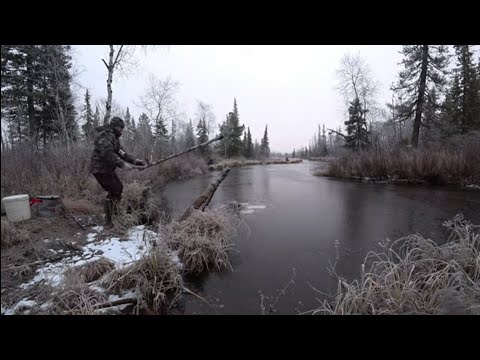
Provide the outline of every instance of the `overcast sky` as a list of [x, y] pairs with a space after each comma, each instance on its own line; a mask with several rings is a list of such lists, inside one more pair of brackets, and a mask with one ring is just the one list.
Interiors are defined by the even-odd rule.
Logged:
[[[378, 98], [380, 105], [391, 100], [390, 84], [395, 81], [400, 68], [397, 64], [401, 61], [400, 45], [384, 46], [320, 46], [255, 45], [249, 46], [232, 45], [194, 46], [179, 45], [170, 47], [166, 50], [158, 49], [145, 54], [141, 50], [137, 51], [140, 67], [138, 71], [127, 78], [114, 77], [113, 98], [121, 106], [130, 108], [132, 114], [137, 120], [142, 110], [133, 103], [143, 94], [148, 73], [152, 73], [161, 78], [169, 76], [180, 83], [179, 100], [183, 105], [187, 118], [194, 118], [197, 99], [212, 105], [218, 123], [224, 120], [226, 114], [233, 109], [233, 98], [237, 99], [241, 123], [250, 127], [253, 139], [260, 139], [267, 123], [271, 150], [285, 152], [307, 145], [320, 124], [337, 129], [345, 121], [342, 98], [335, 92], [336, 76], [335, 71], [345, 53], [360, 54], [370, 65], [374, 78], [381, 83]], [[108, 59], [108, 45], [103, 45], [75, 46], [75, 56], [77, 65], [82, 71], [78, 79], [82, 86], [89, 89], [95, 99], [106, 96], [106, 82], [107, 70], [101, 59]]]

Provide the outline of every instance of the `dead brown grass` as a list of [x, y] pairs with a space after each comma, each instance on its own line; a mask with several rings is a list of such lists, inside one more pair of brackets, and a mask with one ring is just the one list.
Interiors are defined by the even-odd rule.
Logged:
[[47, 310], [49, 314], [76, 315], [93, 315], [97, 314], [95, 307], [97, 304], [105, 302], [107, 300], [107, 296], [89, 287], [84, 278], [78, 270], [79, 269], [71, 269], [65, 273], [65, 280], [58, 289], [48, 289], [44, 295], [38, 297], [38, 300], [42, 300], [42, 304], [48, 302], [52, 304]]
[[71, 211], [72, 214], [91, 215], [101, 212], [102, 208], [90, 200], [86, 199], [74, 199], [67, 197], [62, 198], [62, 202], [67, 210]]
[[114, 263], [110, 260], [106, 258], [102, 257], [102, 258], [89, 262], [78, 269], [79, 276], [83, 278], [86, 283], [90, 283], [98, 279], [103, 275], [110, 271], [112, 271], [115, 267]]
[[2, 216], [1, 223], [1, 246], [14, 246], [26, 243], [29, 239], [29, 235], [27, 231], [18, 228], [12, 223], [5, 218], [5, 220]]
[[136, 290], [137, 303], [136, 307], [144, 307], [159, 312], [181, 292], [183, 288], [183, 280], [178, 266], [172, 261], [170, 251], [165, 244], [159, 243], [151, 248], [141, 259], [130, 266], [113, 271], [104, 278], [101, 283], [108, 291], [112, 291], [118, 294], [128, 290]]
[[91, 189], [92, 176], [89, 172], [89, 164], [92, 150], [89, 144], [79, 143], [69, 147], [61, 146], [52, 146], [46, 149], [39, 150], [26, 145], [19, 146], [2, 152], [1, 157], [2, 164], [1, 171], [1, 182], [2, 196], [18, 193], [27, 193], [33, 196], [50, 194], [95, 200], [101, 192], [100, 188]]
[[161, 228], [162, 234], [162, 238], [166, 239], [171, 246], [176, 249], [181, 260], [184, 265], [183, 269], [186, 274], [198, 274], [205, 271], [220, 270], [231, 267], [228, 257], [228, 251], [232, 249], [233, 245], [230, 241], [235, 234], [240, 221], [236, 216], [225, 211], [211, 210], [207, 210], [204, 212], [196, 210], [185, 220], [179, 223], [173, 223]]
[[471, 141], [460, 149], [412, 149], [380, 151], [366, 151], [344, 155], [329, 161], [328, 175], [341, 178], [369, 178], [379, 180], [393, 180], [400, 179], [438, 184], [464, 184], [480, 183], [480, 141]]
[[134, 181], [125, 185], [117, 216], [113, 216], [113, 230], [119, 233], [124, 233], [129, 229], [135, 226], [143, 224], [151, 224], [157, 220], [161, 213], [161, 205], [160, 200], [154, 198], [151, 194], [151, 188], [144, 183]]

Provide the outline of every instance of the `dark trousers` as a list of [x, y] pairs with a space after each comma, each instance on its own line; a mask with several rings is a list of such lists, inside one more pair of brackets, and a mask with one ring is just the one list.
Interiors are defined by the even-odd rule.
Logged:
[[108, 192], [107, 199], [117, 202], [119, 202], [121, 199], [123, 188], [122, 184], [116, 173], [93, 173], [94, 176], [104, 190]]

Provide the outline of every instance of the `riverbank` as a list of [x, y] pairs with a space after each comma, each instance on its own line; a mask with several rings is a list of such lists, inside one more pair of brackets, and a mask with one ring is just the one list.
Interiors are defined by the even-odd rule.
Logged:
[[325, 160], [328, 165], [313, 174], [313, 175], [353, 180], [362, 182], [400, 184], [454, 186], [465, 189], [480, 190], [480, 146], [470, 146], [458, 151], [448, 151], [418, 150], [412, 149], [397, 151], [369, 151], [347, 154]]
[[168, 314], [170, 310], [177, 307], [182, 296], [186, 294], [197, 296], [185, 286], [184, 277], [199, 273], [228, 270], [231, 266], [229, 262], [229, 253], [233, 245], [231, 241], [239, 221], [231, 212], [207, 210], [206, 212], [196, 211], [183, 223], [174, 222], [151, 226], [134, 226], [122, 232], [107, 230], [97, 224], [94, 217], [79, 217], [86, 230], [82, 232], [72, 224], [66, 224], [63, 218], [33, 218], [20, 223], [11, 223], [2, 216], [2, 315], [24, 314], [49, 315], [141, 314], [150, 315]]

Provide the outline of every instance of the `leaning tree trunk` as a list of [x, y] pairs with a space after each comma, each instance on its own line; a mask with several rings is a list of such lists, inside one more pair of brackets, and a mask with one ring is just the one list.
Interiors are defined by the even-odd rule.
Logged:
[[216, 190], [220, 184], [228, 174], [231, 168], [226, 168], [216, 179], [216, 180], [209, 185], [203, 192], [194, 202], [191, 207], [188, 208], [179, 220], [181, 222], [187, 219], [194, 210], [204, 210], [212, 198]]
[[428, 61], [428, 55], [429, 49], [428, 45], [422, 45], [422, 62], [421, 69], [419, 90], [416, 107], [415, 113], [414, 126], [412, 138], [412, 144], [415, 148], [418, 146], [419, 134], [423, 109], [423, 106], [426, 88], [426, 84]]
[[208, 145], [216, 141], [223, 139], [225, 137], [222, 135], [217, 136], [217, 137], [199, 145], [191, 147], [188, 149], [179, 153], [173, 154], [163, 159], [161, 159], [150, 164], [145, 167], [139, 169], [143, 170], [163, 163], [164, 162], [169, 160], [180, 156], [186, 154], [190, 152]]

